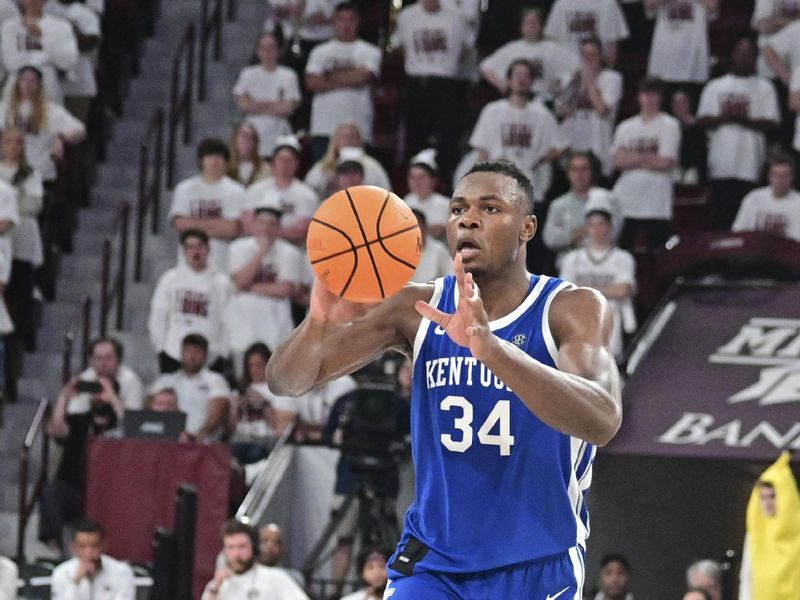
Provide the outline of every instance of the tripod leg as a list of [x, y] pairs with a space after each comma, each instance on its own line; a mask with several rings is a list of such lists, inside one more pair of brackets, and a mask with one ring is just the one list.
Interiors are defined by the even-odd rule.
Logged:
[[348, 512], [353, 502], [356, 498], [358, 494], [358, 488], [354, 488], [345, 499], [340, 508], [333, 513], [331, 519], [318, 540], [308, 555], [302, 567], [302, 572], [308, 581], [311, 578], [314, 572], [320, 564], [320, 558], [325, 548]]

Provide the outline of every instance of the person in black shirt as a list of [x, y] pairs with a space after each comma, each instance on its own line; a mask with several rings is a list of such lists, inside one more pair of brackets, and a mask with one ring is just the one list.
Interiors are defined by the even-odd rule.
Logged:
[[[62, 459], [54, 480], [47, 483], [42, 492], [40, 539], [54, 550], [63, 554], [64, 542], [64, 525], [81, 518], [86, 474], [86, 452], [90, 438], [102, 435], [116, 428], [124, 413], [124, 407], [118, 395], [119, 387], [115, 380], [100, 376], [97, 382], [80, 382], [76, 376], [64, 387], [59, 395], [47, 426], [47, 434], [54, 438], [63, 448]], [[69, 413], [68, 403], [82, 391], [90, 392], [91, 404], [89, 413]], [[90, 389], [94, 383], [100, 389]]]

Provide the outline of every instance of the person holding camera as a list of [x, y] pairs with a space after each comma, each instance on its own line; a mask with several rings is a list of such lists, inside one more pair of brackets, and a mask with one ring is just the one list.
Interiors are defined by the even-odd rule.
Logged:
[[[64, 526], [80, 518], [86, 477], [86, 457], [89, 440], [94, 437], [106, 435], [117, 427], [126, 411], [119, 396], [119, 384], [111, 378], [101, 375], [97, 381], [88, 381], [73, 377], [60, 393], [47, 426], [47, 434], [63, 447], [62, 459], [55, 478], [44, 487], [42, 494], [40, 539], [57, 552], [63, 553]], [[68, 405], [84, 393], [89, 395], [89, 412], [71, 412]]]

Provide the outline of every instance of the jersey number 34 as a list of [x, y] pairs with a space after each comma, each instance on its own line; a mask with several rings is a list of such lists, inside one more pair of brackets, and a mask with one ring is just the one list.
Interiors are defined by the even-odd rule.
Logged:
[[[510, 420], [510, 400], [499, 400], [478, 430], [477, 435], [480, 444], [498, 446], [500, 456], [510, 456], [512, 447], [514, 443], [514, 437], [511, 433]], [[454, 418], [453, 427], [461, 433], [460, 439], [456, 439], [450, 434], [441, 434], [440, 438], [443, 445], [450, 451], [463, 453], [473, 445], [474, 438], [472, 425], [474, 416], [473, 405], [463, 396], [448, 395], [440, 404], [440, 410], [447, 411], [455, 409], [461, 409], [461, 415]], [[496, 429], [498, 433], [491, 433]]]

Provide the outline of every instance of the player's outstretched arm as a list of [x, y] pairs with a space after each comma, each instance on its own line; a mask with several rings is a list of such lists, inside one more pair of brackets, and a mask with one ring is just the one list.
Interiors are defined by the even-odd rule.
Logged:
[[431, 298], [432, 286], [410, 284], [391, 297], [376, 305], [364, 305], [348, 301], [335, 295], [317, 280], [312, 290], [309, 313], [306, 318], [275, 351], [267, 366], [267, 379], [270, 389], [277, 394], [298, 396], [335, 378], [352, 372], [363, 366], [389, 348], [404, 352], [409, 351], [420, 320], [413, 307], [416, 300]]

